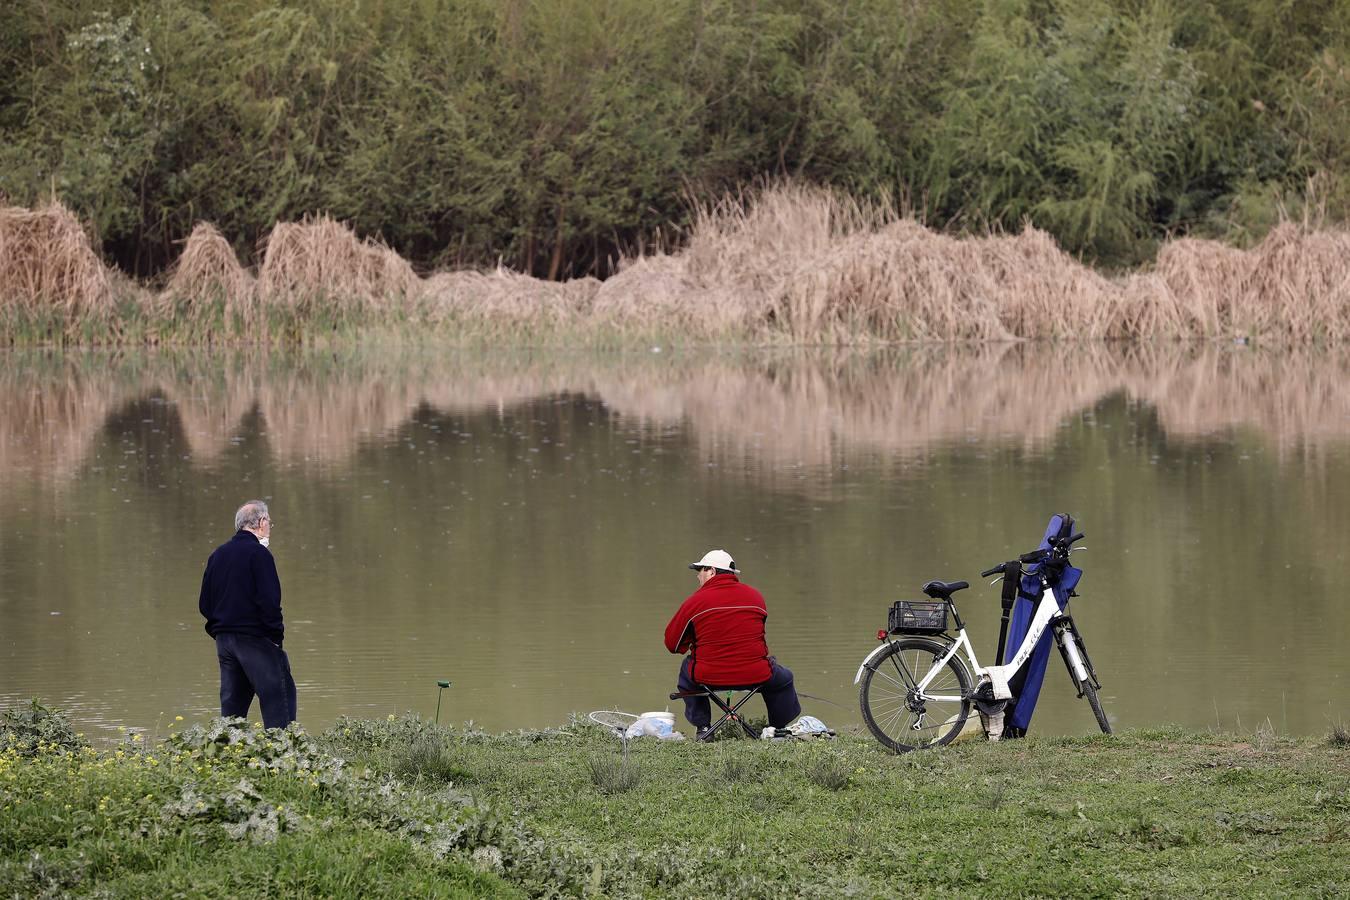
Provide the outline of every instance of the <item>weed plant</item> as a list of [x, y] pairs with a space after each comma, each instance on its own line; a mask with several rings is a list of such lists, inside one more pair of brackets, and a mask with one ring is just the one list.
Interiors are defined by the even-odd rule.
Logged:
[[0, 715], [0, 749], [18, 757], [29, 759], [49, 753], [62, 754], [74, 752], [83, 746], [83, 740], [74, 730], [67, 716], [62, 712], [48, 708], [33, 699], [28, 705], [12, 708]]
[[418, 739], [394, 759], [392, 767], [393, 774], [406, 781], [423, 779], [433, 783], [446, 783], [462, 780], [468, 774], [456, 765], [455, 758], [449, 751], [444, 741], [434, 735], [426, 735]]
[[732, 785], [741, 785], [759, 783], [762, 779], [762, 774], [754, 759], [731, 752], [723, 752], [718, 758], [713, 774], [722, 782]]
[[593, 784], [602, 794], [621, 794], [632, 790], [637, 787], [641, 780], [641, 773], [638, 766], [625, 753], [618, 757], [610, 755], [595, 755], [588, 760], [588, 767]]
[[807, 758], [805, 765], [806, 776], [814, 784], [831, 791], [838, 791], [850, 786], [852, 773], [847, 760], [839, 753], [822, 750], [818, 746]]

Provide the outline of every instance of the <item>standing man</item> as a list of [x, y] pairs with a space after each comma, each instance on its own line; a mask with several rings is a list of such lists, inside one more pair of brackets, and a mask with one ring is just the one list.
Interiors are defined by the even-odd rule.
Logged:
[[282, 645], [284, 636], [280, 585], [273, 557], [268, 548], [272, 523], [265, 501], [249, 500], [235, 514], [236, 535], [216, 549], [208, 559], [202, 581], [199, 608], [206, 620], [205, 631], [215, 639], [220, 671], [221, 716], [245, 718], [256, 693], [266, 728], [283, 728], [296, 718], [296, 686]]
[[[670, 653], [689, 653], [680, 666], [678, 690], [693, 691], [700, 685], [711, 687], [748, 687], [760, 684], [770, 724], [778, 730], [786, 726], [801, 713], [792, 673], [769, 655], [765, 637], [766, 603], [758, 590], [739, 581], [739, 571], [729, 553], [721, 550], [711, 550], [688, 568], [695, 570], [701, 587], [686, 599], [665, 628], [665, 644]], [[696, 727], [700, 741], [712, 722], [708, 697], [686, 697], [685, 719]]]

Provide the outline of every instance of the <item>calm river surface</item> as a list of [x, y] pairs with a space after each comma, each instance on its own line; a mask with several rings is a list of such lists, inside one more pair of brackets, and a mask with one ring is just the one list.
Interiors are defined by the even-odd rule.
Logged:
[[[1034, 546], [1052, 512], [1071, 511], [1088, 534], [1076, 614], [1104, 684], [1104, 706], [1118, 728], [1166, 724], [1316, 735], [1349, 718], [1350, 358], [1343, 354], [1285, 354], [1239, 347], [1141, 348], [1003, 346], [876, 353], [820, 351], [487, 354], [426, 348], [315, 353], [0, 353], [0, 707], [36, 696], [67, 709], [94, 734], [121, 725], [164, 733], [174, 715], [200, 721], [216, 710], [217, 665], [195, 604], [206, 555], [231, 534], [235, 506], [257, 495], [269, 500], [301, 721], [318, 730], [340, 716], [435, 711], [438, 678], [450, 678], [440, 718], [498, 729], [560, 725], [571, 711], [664, 709], [678, 662], [662, 648], [662, 626], [697, 582], [685, 565], [713, 546], [728, 549], [769, 602], [769, 645], [805, 692], [836, 702], [805, 701], [805, 709], [837, 727], [860, 727], [853, 676], [894, 599], [917, 597], [926, 579], [967, 579], [975, 586], [958, 597], [980, 654], [993, 657], [999, 593], [978, 580], [978, 571]], [[1095, 723], [1054, 657], [1032, 730], [1042, 733], [1090, 733]]]

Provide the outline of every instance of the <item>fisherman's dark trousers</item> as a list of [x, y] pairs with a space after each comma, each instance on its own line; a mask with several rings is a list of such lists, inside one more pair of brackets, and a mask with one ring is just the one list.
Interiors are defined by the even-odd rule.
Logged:
[[257, 695], [265, 728], [282, 728], [296, 719], [297, 693], [287, 654], [281, 648], [264, 637], [233, 633], [217, 635], [215, 639], [220, 670], [221, 716], [246, 718], [253, 698]]
[[[793, 673], [770, 657], [771, 676], [762, 686], [760, 692], [764, 699], [770, 725], [782, 729], [801, 714], [801, 706], [795, 690]], [[711, 725], [711, 706], [707, 697], [685, 697], [685, 719], [698, 729]], [[689, 676], [690, 658], [686, 656], [681, 665], [678, 682], [678, 691], [695, 691], [700, 686]]]

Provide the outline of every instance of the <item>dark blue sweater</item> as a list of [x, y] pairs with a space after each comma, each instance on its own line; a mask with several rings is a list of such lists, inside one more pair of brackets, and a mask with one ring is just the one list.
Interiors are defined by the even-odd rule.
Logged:
[[282, 644], [284, 633], [281, 605], [281, 587], [272, 555], [250, 531], [240, 530], [231, 539], [216, 549], [209, 557], [203, 577], [198, 607], [206, 620], [205, 631], [213, 637], [224, 632], [265, 637], [278, 645]]

